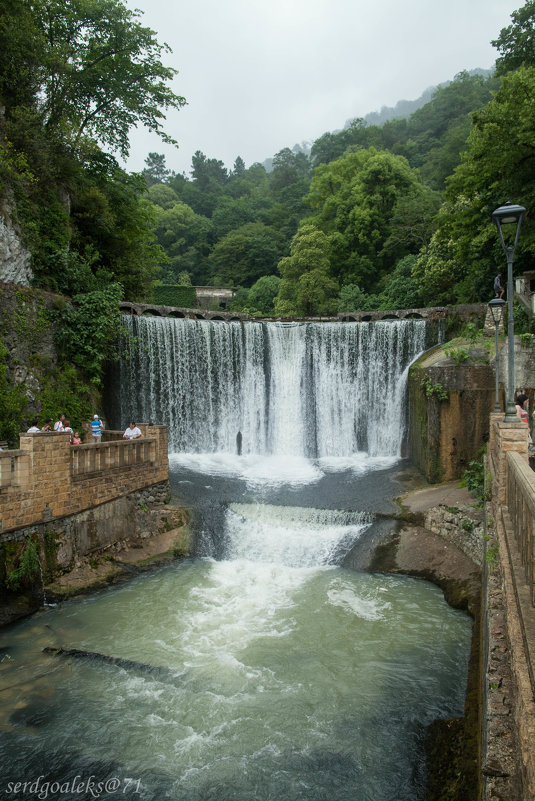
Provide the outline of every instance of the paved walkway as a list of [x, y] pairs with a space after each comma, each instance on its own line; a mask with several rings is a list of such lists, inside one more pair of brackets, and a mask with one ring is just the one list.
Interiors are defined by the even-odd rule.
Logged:
[[459, 487], [459, 479], [454, 482], [446, 483], [437, 486], [411, 492], [401, 498], [402, 505], [411, 513], [424, 512], [433, 507], [443, 504], [447, 506], [474, 505], [474, 498], [466, 487]]

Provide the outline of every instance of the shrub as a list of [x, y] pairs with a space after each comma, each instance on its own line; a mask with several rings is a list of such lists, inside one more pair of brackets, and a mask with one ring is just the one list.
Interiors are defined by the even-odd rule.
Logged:
[[433, 384], [427, 374], [421, 379], [421, 387], [423, 388], [427, 398], [434, 396], [440, 401], [445, 401], [449, 399], [449, 392], [439, 383]]
[[466, 486], [471, 493], [481, 501], [485, 500], [485, 480], [484, 465], [482, 457], [481, 458], [470, 462], [468, 468], [464, 471], [462, 485]]
[[459, 364], [464, 362], [469, 359], [470, 355], [468, 351], [465, 347], [459, 347], [457, 348], [446, 349], [445, 352], [446, 356], [456, 363]]
[[161, 284], [163, 285], [153, 286], [152, 291], [154, 302], [159, 305], [165, 305], [186, 308], [194, 308], [196, 304], [196, 295], [195, 288], [190, 285], [183, 285]]
[[5, 583], [7, 588], [13, 591], [19, 590], [23, 586], [27, 586], [31, 584], [33, 579], [40, 573], [40, 562], [37, 548], [33, 540], [28, 536], [24, 542], [23, 550], [19, 555], [17, 559], [18, 565], [7, 574]]

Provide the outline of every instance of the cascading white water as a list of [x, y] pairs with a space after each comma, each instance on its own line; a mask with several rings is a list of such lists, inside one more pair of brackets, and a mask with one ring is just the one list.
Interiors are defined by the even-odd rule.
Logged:
[[426, 321], [390, 321], [371, 323], [309, 323], [289, 325], [273, 323], [227, 323], [181, 319], [124, 317], [134, 338], [130, 360], [122, 362], [120, 370], [121, 398], [120, 404], [121, 426], [131, 418], [168, 424], [171, 451], [236, 453], [236, 436], [241, 433], [243, 453], [313, 457], [346, 456], [365, 450], [371, 455], [400, 456], [406, 425], [404, 398], [408, 365], [425, 347]]
[[360, 512], [277, 506], [266, 504], [242, 504], [234, 503], [226, 511], [226, 542], [224, 552], [225, 558], [232, 560], [246, 558], [253, 562], [268, 562], [293, 567], [313, 567], [335, 563], [348, 548], [373, 521], [373, 516]]

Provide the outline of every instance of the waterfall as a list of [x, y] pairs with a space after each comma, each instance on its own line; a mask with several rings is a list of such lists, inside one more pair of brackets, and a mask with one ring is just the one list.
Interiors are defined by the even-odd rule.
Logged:
[[426, 324], [424, 320], [390, 321], [370, 323], [229, 323], [168, 318], [124, 316], [124, 322], [132, 336], [130, 357], [121, 362], [119, 374], [121, 427], [131, 419], [168, 424], [171, 452], [236, 453], [238, 432], [242, 454], [316, 457], [347, 456], [364, 450], [371, 456], [400, 456], [407, 420], [405, 397], [408, 366], [426, 346]]

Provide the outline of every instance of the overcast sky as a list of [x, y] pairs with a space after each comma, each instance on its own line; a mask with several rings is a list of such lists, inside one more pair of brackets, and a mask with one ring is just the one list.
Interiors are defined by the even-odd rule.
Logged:
[[198, 150], [231, 166], [239, 154], [248, 166], [297, 143], [317, 139], [322, 133], [342, 128], [346, 120], [393, 105], [400, 99], [415, 100], [426, 88], [453, 78], [461, 69], [491, 68], [498, 52], [489, 44], [510, 21], [510, 13], [523, 5], [522, 0], [310, 0], [127, 0], [127, 4], [144, 12], [140, 22], [156, 31], [158, 40], [173, 48], [163, 62], [179, 70], [173, 84], [174, 92], [185, 97], [189, 105], [168, 114], [166, 129], [179, 143], [179, 150], [163, 144], [157, 136], [140, 129], [132, 132], [128, 170], [141, 171], [149, 151], [165, 153], [168, 167], [189, 176], [193, 152]]

